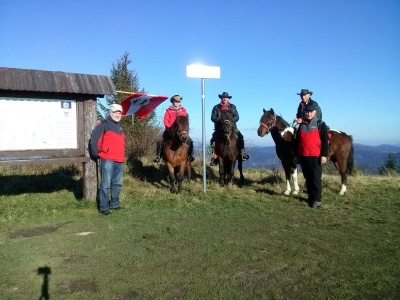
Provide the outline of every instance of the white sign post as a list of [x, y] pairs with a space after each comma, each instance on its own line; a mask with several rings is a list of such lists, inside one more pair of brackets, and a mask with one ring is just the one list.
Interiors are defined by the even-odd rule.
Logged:
[[204, 84], [205, 78], [220, 78], [220, 67], [214, 66], [206, 66], [200, 65], [194, 64], [196, 65], [186, 65], [186, 76], [189, 78], [201, 78], [202, 105], [202, 148], [203, 170], [203, 192], [206, 193], [206, 141], [205, 118], [205, 89]]

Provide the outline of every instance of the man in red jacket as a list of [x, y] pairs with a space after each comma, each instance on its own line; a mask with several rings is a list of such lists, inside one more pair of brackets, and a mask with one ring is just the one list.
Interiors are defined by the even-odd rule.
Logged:
[[[99, 212], [104, 215], [111, 215], [110, 209], [117, 210], [121, 209], [119, 196], [122, 188], [123, 172], [123, 165], [125, 157], [125, 134], [120, 124], [120, 122], [122, 115], [122, 107], [118, 104], [111, 104], [109, 114], [106, 119], [98, 122], [92, 133], [90, 144], [91, 157], [99, 159], [100, 171], [101, 178], [100, 187], [98, 192], [99, 208]], [[108, 197], [110, 193], [111, 199]]]
[[295, 161], [299, 162], [305, 179], [308, 196], [308, 200], [307, 201], [310, 207], [315, 208], [321, 207], [322, 191], [322, 164], [326, 163], [329, 152], [328, 133], [326, 125], [323, 121], [318, 119], [317, 114], [317, 105], [314, 103], [309, 103], [305, 108], [305, 118], [300, 125], [295, 140]]
[[[184, 99], [178, 95], [175, 95], [170, 98], [171, 106], [166, 109], [164, 116], [164, 120], [165, 130], [163, 134], [163, 138], [157, 142], [156, 156], [153, 162], [160, 162], [162, 149], [166, 134], [166, 130], [172, 127], [178, 115], [179, 116], [186, 116], [187, 112], [185, 108], [179, 103]], [[194, 161], [193, 152], [193, 142], [189, 137], [187, 141], [188, 153], [188, 159], [190, 162]]]

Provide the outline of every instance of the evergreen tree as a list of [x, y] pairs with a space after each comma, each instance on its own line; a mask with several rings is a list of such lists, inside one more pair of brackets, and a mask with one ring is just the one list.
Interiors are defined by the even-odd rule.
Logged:
[[397, 172], [398, 170], [398, 165], [391, 151], [389, 151], [388, 155], [388, 159], [387, 159], [382, 167], [380, 167], [379, 172], [379, 174], [384, 175], [389, 175]]
[[[155, 150], [155, 145], [160, 133], [161, 129], [157, 122], [155, 113], [153, 112], [144, 119], [141, 119], [135, 115], [122, 118], [121, 123], [124, 129], [126, 137], [126, 155], [128, 164], [132, 165], [132, 161], [134, 158], [148, 154], [153, 154]], [[112, 95], [105, 97], [106, 101], [105, 105], [99, 102], [98, 103], [98, 117], [103, 118], [108, 116], [109, 106], [114, 103], [121, 103], [122, 100], [130, 95], [126, 93], [133, 93], [137, 92], [146, 93], [145, 89], [140, 87], [139, 77], [135, 70], [131, 70], [129, 67], [131, 60], [127, 51], [116, 61], [117, 62], [112, 64], [111, 73], [110, 77], [114, 85], [117, 92], [117, 96]]]

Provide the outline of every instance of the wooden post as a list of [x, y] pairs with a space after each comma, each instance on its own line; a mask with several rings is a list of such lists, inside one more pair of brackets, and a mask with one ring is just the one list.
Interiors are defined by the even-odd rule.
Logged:
[[[87, 146], [91, 136], [92, 131], [96, 125], [97, 121], [97, 103], [95, 95], [88, 95], [87, 98], [84, 98], [83, 105], [84, 124], [85, 156], [89, 157]], [[98, 178], [97, 166], [96, 162], [91, 160], [88, 162], [83, 164], [83, 197], [88, 200], [96, 201], [97, 196]]]

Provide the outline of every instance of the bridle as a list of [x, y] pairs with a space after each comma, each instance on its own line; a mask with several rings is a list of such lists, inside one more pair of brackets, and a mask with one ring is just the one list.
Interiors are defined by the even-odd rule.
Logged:
[[274, 120], [272, 124], [269, 126], [268, 126], [265, 124], [261, 122], [260, 121], [260, 125], [264, 126], [267, 130], [267, 132], [271, 132], [270, 131], [275, 125], [276, 127], [276, 124], [277, 118], [275, 114], [272, 116], [274, 116]]

